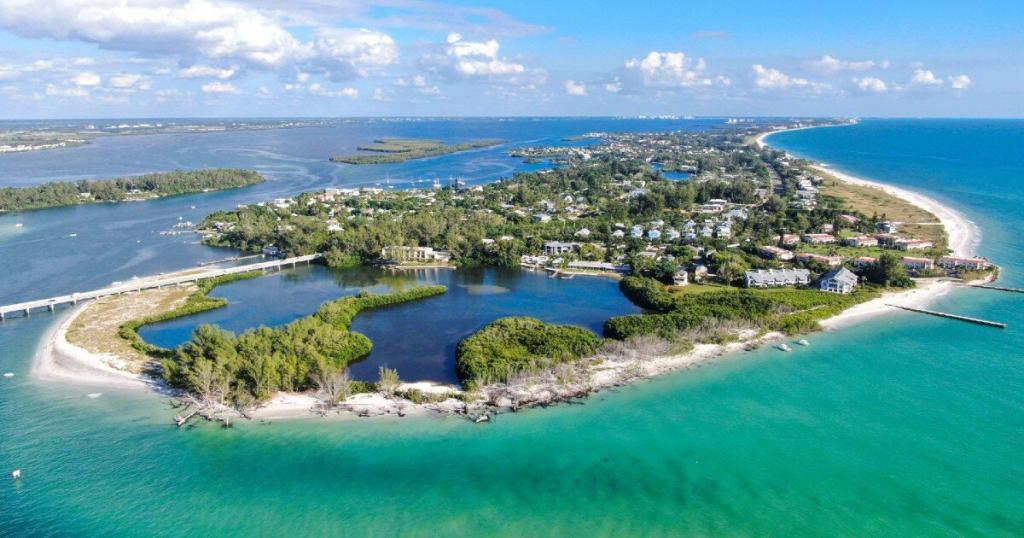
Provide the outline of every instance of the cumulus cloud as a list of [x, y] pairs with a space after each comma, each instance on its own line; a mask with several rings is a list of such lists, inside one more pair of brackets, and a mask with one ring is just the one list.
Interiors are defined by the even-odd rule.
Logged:
[[664, 52], [652, 51], [645, 57], [641, 59], [634, 58], [627, 61], [625, 65], [627, 71], [638, 73], [644, 85], [655, 87], [689, 87], [723, 85], [728, 85], [730, 80], [721, 76], [711, 76], [706, 74], [706, 64], [702, 57], [695, 61], [682, 52]]
[[522, 74], [526, 69], [524, 65], [499, 58], [500, 43], [494, 39], [485, 42], [467, 41], [459, 33], [452, 33], [447, 36], [445, 54], [448, 59], [450, 67], [458, 74], [464, 77], [472, 77], [509, 76]]
[[202, 92], [212, 94], [227, 94], [236, 95], [241, 93], [241, 90], [231, 83], [218, 82], [204, 83], [201, 87]]
[[889, 67], [889, 62], [885, 60], [878, 62], [872, 60], [854, 61], [842, 60], [829, 55], [824, 55], [820, 59], [808, 62], [808, 66], [813, 70], [824, 75], [830, 75], [845, 71], [864, 71], [876, 68], [880, 68], [884, 69]]
[[317, 58], [317, 64], [325, 68], [332, 78], [338, 80], [345, 80], [358, 77], [363, 77], [379, 72], [397, 61], [399, 56], [399, 49], [393, 38], [386, 34], [365, 29], [326, 28], [317, 31], [314, 41]]
[[604, 88], [606, 92], [613, 93], [618, 93], [622, 91], [623, 87], [622, 83], [618, 76], [613, 79], [613, 80], [604, 84]]
[[93, 87], [101, 85], [101, 76], [92, 72], [83, 72], [75, 75], [71, 80], [74, 85], [84, 87]]
[[804, 89], [814, 91], [822, 91], [832, 87], [828, 84], [813, 82], [804, 78], [792, 77], [774, 68], [768, 68], [760, 64], [755, 64], [751, 67], [755, 75], [755, 86], [760, 89], [765, 90], [773, 90]]
[[126, 90], [132, 89], [147, 90], [151, 87], [152, 82], [148, 78], [138, 74], [118, 74], [108, 78], [108, 83], [111, 88]]
[[236, 72], [236, 68], [222, 68], [205, 65], [193, 65], [179, 70], [177, 74], [178, 78], [208, 78], [227, 79], [233, 76]]
[[564, 90], [567, 95], [574, 96], [585, 96], [589, 93], [587, 87], [584, 83], [571, 80], [566, 80], [564, 83]]
[[888, 85], [881, 79], [874, 77], [866, 77], [854, 80], [857, 86], [862, 92], [881, 93], [888, 91]]
[[128, 51], [148, 55], [176, 56], [188, 60], [202, 59], [213, 64], [241, 65], [264, 70], [278, 70], [290, 66], [312, 64], [330, 73], [333, 78], [355, 77], [392, 63], [397, 59], [397, 47], [389, 35], [368, 30], [336, 28], [321, 28], [315, 31], [312, 41], [301, 42], [277, 18], [279, 11], [267, 11], [225, 0], [150, 0], [128, 3], [121, 0], [48, 0], [44, 6], [33, 0], [0, 0], [0, 26], [24, 37], [85, 41], [107, 49]]
[[944, 82], [935, 76], [933, 72], [929, 70], [920, 68], [914, 70], [913, 76], [911, 80], [911, 84], [917, 86], [941, 86]]
[[972, 81], [968, 75], [964, 74], [960, 74], [962, 75], [952, 76], [948, 78], [951, 88], [958, 90], [966, 89], [972, 85]]

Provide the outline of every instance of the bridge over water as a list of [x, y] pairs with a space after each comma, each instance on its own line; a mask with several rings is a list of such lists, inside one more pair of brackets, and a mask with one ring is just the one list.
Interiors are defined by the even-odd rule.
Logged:
[[301, 263], [308, 263], [324, 258], [321, 253], [237, 266], [211, 269], [189, 270], [171, 274], [137, 278], [92, 291], [81, 292], [0, 306], [0, 322], [12, 314], [22, 314], [27, 317], [33, 310], [45, 308], [52, 313], [60, 305], [74, 305], [81, 301], [93, 300], [107, 296], [196, 282], [200, 280], [253, 271], [263, 271], [297, 265]]

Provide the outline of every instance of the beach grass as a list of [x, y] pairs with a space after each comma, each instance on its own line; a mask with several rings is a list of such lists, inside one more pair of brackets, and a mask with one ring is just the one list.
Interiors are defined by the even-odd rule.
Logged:
[[945, 252], [949, 242], [947, 232], [938, 217], [926, 210], [876, 187], [856, 184], [840, 180], [834, 176], [820, 170], [815, 170], [816, 174], [823, 176], [824, 180], [820, 189], [821, 195], [836, 199], [842, 208], [867, 215], [884, 215], [887, 220], [903, 223], [898, 230], [903, 236], [929, 240], [936, 244], [936, 249]]

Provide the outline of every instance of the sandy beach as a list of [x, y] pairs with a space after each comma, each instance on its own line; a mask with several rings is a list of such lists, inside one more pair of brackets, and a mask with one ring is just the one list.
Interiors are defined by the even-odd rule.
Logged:
[[[328, 413], [321, 413], [322, 401], [312, 394], [280, 393], [249, 413], [249, 417], [264, 420], [322, 416], [355, 417], [427, 414], [479, 416], [498, 408], [518, 408], [564, 400], [696, 365], [746, 349], [751, 349], [783, 340], [785, 336], [779, 333], [757, 334], [748, 331], [739, 341], [727, 344], [699, 344], [687, 353], [669, 354], [654, 348], [632, 350], [614, 355], [585, 359], [576, 368], [585, 381], [567, 383], [548, 372], [518, 380], [514, 385], [496, 384], [480, 390], [480, 400], [469, 404], [453, 398], [437, 403], [416, 403], [379, 394], [360, 394], [350, 397]], [[168, 394], [168, 389], [160, 382], [126, 371], [126, 362], [113, 355], [93, 353], [67, 342], [67, 333], [73, 322], [89, 305], [83, 304], [71, 310], [49, 331], [38, 348], [32, 374], [45, 380], [145, 388]], [[824, 163], [815, 167], [845, 182], [878, 188], [935, 215], [947, 231], [950, 247], [956, 255], [971, 256], [980, 241], [978, 227], [961, 213], [919, 193], [838, 172]], [[945, 278], [919, 279], [917, 288], [901, 291], [890, 291], [875, 299], [855, 306], [820, 323], [825, 330], [834, 330], [896, 311], [893, 305], [921, 308], [963, 284]], [[446, 394], [459, 391], [458, 387], [418, 382], [402, 384], [401, 390], [417, 389], [425, 393]], [[755, 142], [761, 147], [770, 132], [757, 137]]]

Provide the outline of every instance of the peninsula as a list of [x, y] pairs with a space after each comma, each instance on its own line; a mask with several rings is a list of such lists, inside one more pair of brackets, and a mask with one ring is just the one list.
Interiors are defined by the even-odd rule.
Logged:
[[490, 147], [501, 144], [505, 140], [495, 139], [481, 139], [455, 144], [447, 144], [441, 140], [431, 139], [405, 138], [387, 138], [375, 140], [373, 144], [360, 146], [356, 149], [370, 153], [339, 156], [333, 156], [329, 159], [334, 162], [350, 164], [378, 164], [397, 163], [417, 159], [439, 156], [474, 149]]
[[[692, 133], [605, 134], [591, 147], [540, 150], [536, 153], [559, 154], [566, 166], [513, 177], [490, 185], [397, 191], [334, 188], [211, 214], [199, 227], [207, 243], [276, 257], [320, 253], [327, 265], [495, 265], [547, 271], [553, 275], [584, 274], [617, 277], [623, 294], [647, 313], [608, 318], [601, 336], [576, 327], [553, 325], [529, 318], [499, 318], [457, 345], [455, 368], [461, 387], [400, 382], [399, 372], [382, 368], [376, 381], [348, 379], [345, 366], [364, 357], [371, 344], [346, 330], [358, 310], [442, 294], [444, 289], [416, 288], [396, 294], [339, 299], [281, 329], [259, 329], [236, 335], [206, 325], [197, 329], [191, 342], [175, 350], [156, 349], [139, 339], [136, 330], [145, 323], [190, 312], [179, 307], [112, 324], [90, 323], [97, 330], [130, 343], [151, 373], [182, 392], [191, 412], [208, 417], [306, 415], [310, 413], [404, 414], [418, 410], [462, 414], [481, 421], [497, 410], [546, 404], [695, 364], [727, 352], [842, 324], [898, 306], [920, 306], [961, 282], [995, 277], [989, 261], [971, 256], [973, 229], [961, 215], [931, 200], [905, 191], [878, 188], [758, 143], [773, 125]], [[88, 351], [69, 354], [87, 358], [100, 351], [73, 319], [53, 341]], [[687, 181], [669, 181], [653, 163], [693, 170]], [[200, 305], [211, 286], [201, 285], [186, 302]]]
[[138, 176], [105, 180], [83, 180], [75, 182], [51, 182], [29, 187], [9, 187], [0, 189], [0, 212], [32, 210], [104, 202], [140, 201], [170, 196], [243, 187], [263, 182], [265, 177], [253, 170], [223, 168], [155, 173]]

